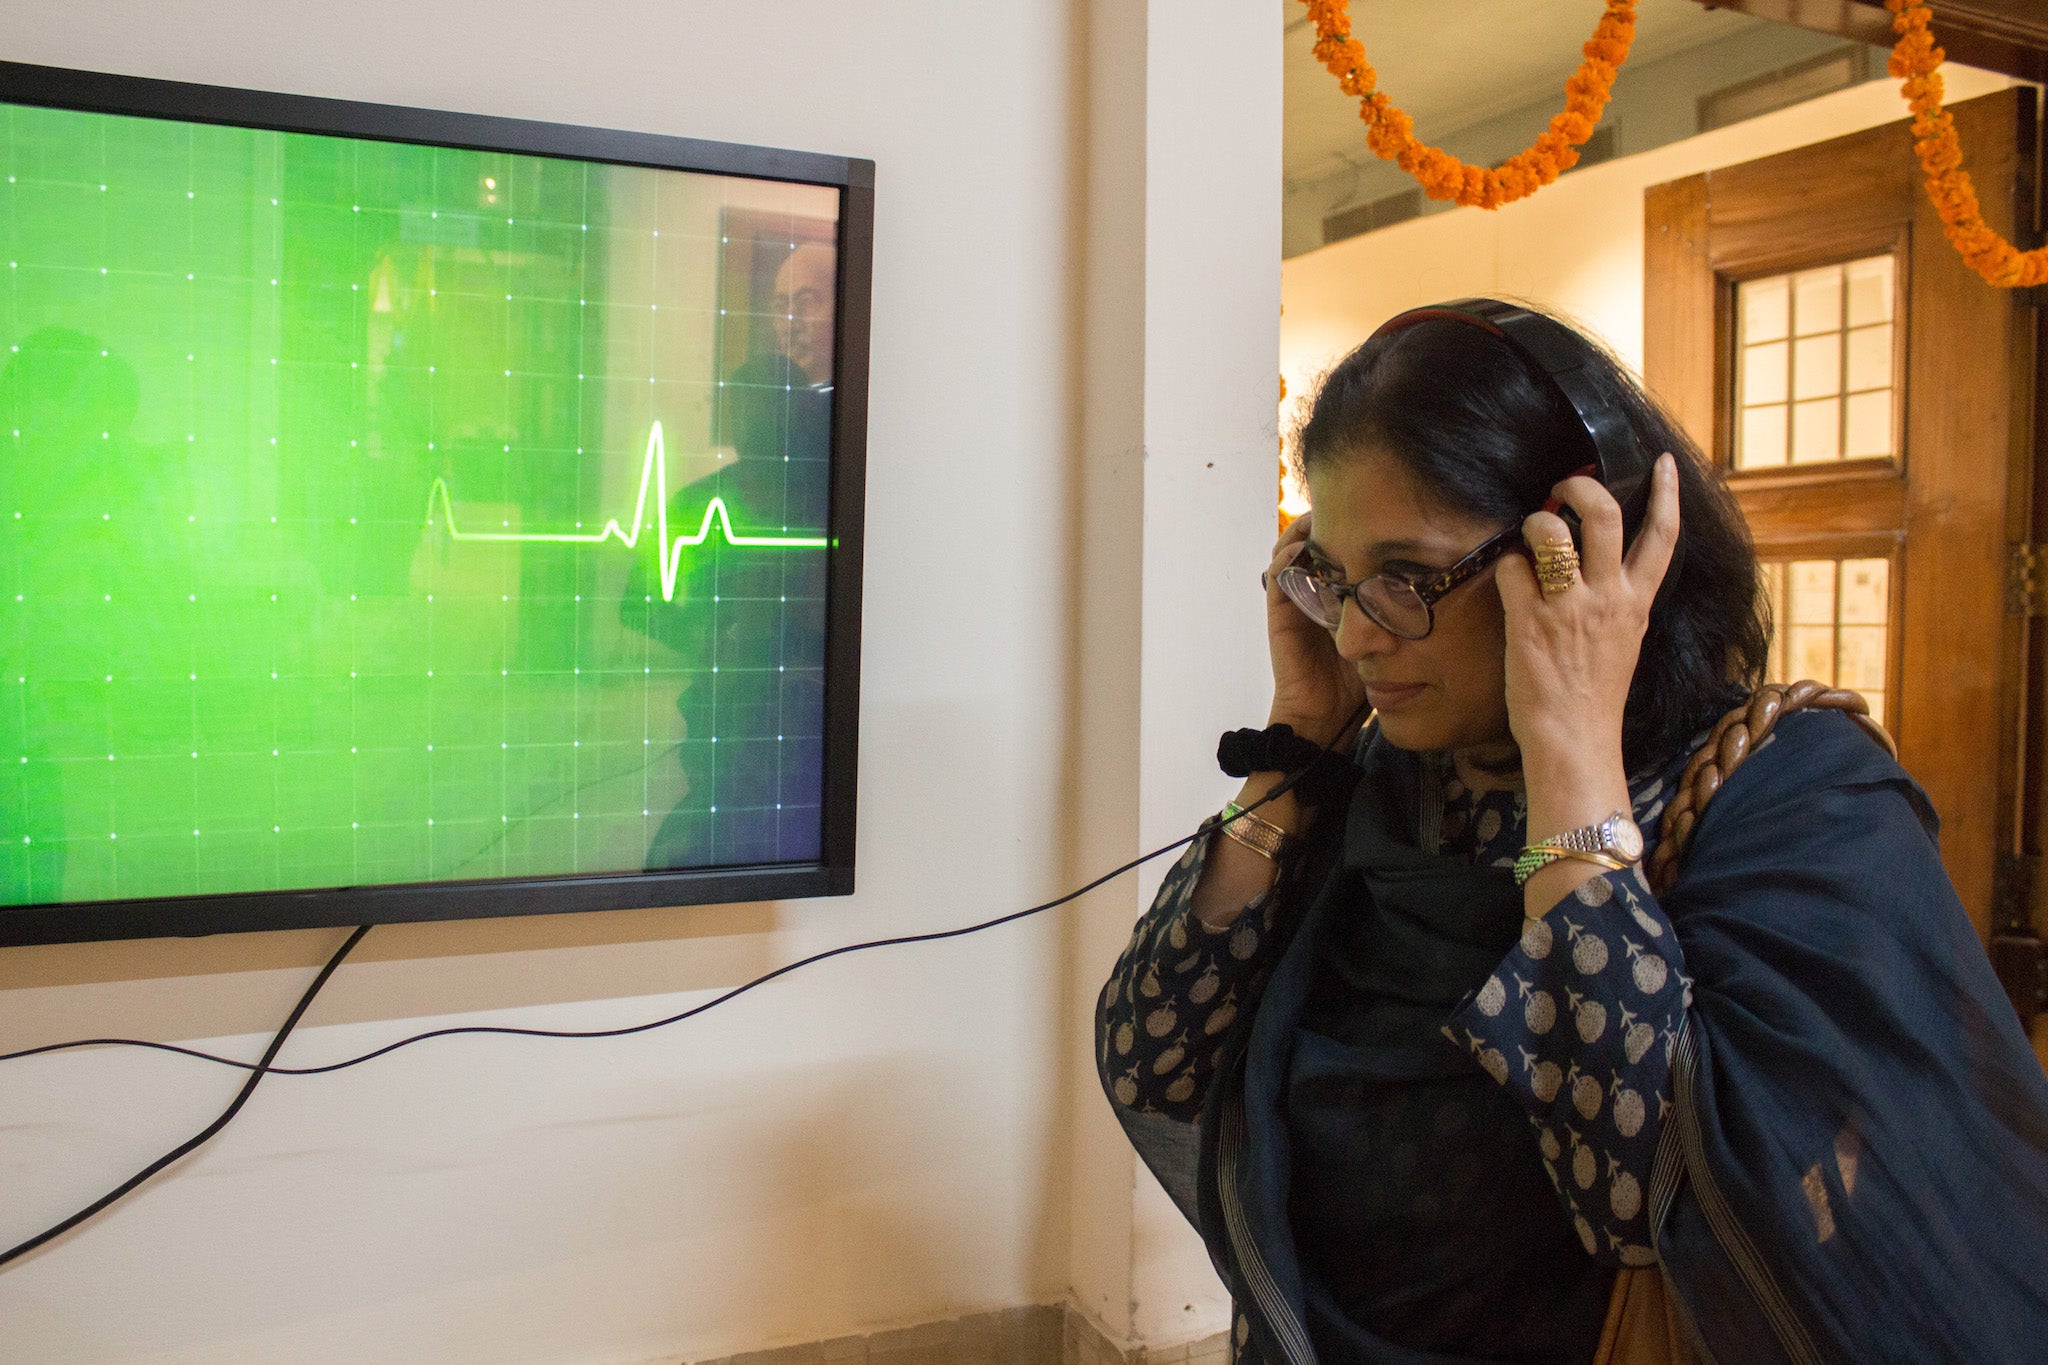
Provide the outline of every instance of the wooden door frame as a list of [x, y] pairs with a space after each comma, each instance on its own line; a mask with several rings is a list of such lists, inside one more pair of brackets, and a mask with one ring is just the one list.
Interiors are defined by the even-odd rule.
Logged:
[[[1905, 608], [1898, 619], [1897, 729], [1903, 757], [1943, 813], [1943, 858], [1981, 935], [1990, 935], [2002, 854], [2021, 849], [2025, 735], [2033, 728], [2025, 701], [2026, 621], [2006, 613], [2007, 543], [2030, 539], [2034, 512], [2036, 318], [2008, 292], [1986, 287], [1943, 240], [1941, 223], [1922, 188], [1908, 124], [1902, 121], [1827, 142], [1830, 163], [1849, 173], [1815, 180], [1809, 147], [1651, 187], [1645, 195], [1645, 375], [1652, 389], [1726, 472], [1723, 408], [1732, 389], [1734, 283], [1740, 278], [1884, 251], [1902, 241], [1903, 357], [1903, 462], [1875, 461], [1852, 472], [1880, 500], [1894, 498], [1909, 540], [1900, 557]], [[2033, 231], [2014, 224], [2014, 205], [2034, 205], [2034, 93], [2013, 88], [1952, 108], [1992, 225], [2023, 243]], [[1842, 496], [1838, 469], [1740, 475], [1759, 512], [1758, 541], [1786, 543], [1794, 522], [1826, 524], [1829, 532], [1880, 532], [1879, 520], [1827, 520], [1876, 503]], [[2011, 436], [1997, 478], [1971, 480], [1969, 438], [1973, 414], [2003, 413]], [[1997, 736], [1996, 771], [1956, 761], [1947, 737], [1957, 733]], [[1978, 585], [1997, 605], [1957, 611], [1933, 585]], [[1947, 335], [1973, 338], [1969, 347], [1939, 346], [1928, 335], [1937, 319]], [[2001, 537], [1971, 534], [1969, 524], [1997, 525]]]

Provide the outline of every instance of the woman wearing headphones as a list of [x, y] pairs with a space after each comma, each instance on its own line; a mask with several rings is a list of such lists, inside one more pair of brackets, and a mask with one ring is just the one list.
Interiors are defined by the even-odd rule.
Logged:
[[[1297, 442], [1314, 509], [1283, 533], [1265, 576], [1273, 727], [1227, 737], [1228, 767], [1248, 781], [1167, 877], [1100, 997], [1098, 1057], [1105, 1087], [1138, 1148], [1200, 1230], [1233, 1297], [1239, 1361], [2035, 1360], [2048, 1336], [2048, 1086], [1941, 867], [1927, 800], [1841, 693], [1758, 688], [1767, 652], [1756, 561], [1738, 510], [1688, 442], [1609, 355], [1555, 319], [1495, 300], [1467, 300], [1397, 316], [1325, 377]], [[1718, 719], [1750, 701], [1703, 779], [1686, 765]], [[1659, 817], [1675, 802], [1684, 815], [1660, 854]]]

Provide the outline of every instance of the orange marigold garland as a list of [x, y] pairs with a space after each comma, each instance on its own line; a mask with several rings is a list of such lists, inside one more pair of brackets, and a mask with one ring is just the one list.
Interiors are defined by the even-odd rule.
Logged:
[[1938, 69], [1946, 56], [1932, 38], [1930, 6], [1917, 0], [1886, 0], [1898, 39], [1888, 63], [1889, 73], [1903, 79], [1902, 92], [1914, 115], [1912, 130], [1930, 197], [1944, 225], [1944, 233], [1966, 262], [1990, 284], [2002, 287], [2028, 287], [2048, 282], [2048, 247], [2021, 252], [1985, 222], [1971, 176], [1962, 169], [1962, 152], [1952, 116], [1943, 109], [1944, 85]]
[[1304, 0], [1316, 30], [1315, 55], [1337, 79], [1341, 89], [1361, 102], [1360, 117], [1369, 125], [1368, 144], [1381, 158], [1394, 161], [1419, 182], [1430, 198], [1490, 209], [1524, 198], [1552, 181], [1578, 161], [1578, 148], [1591, 136], [1609, 100], [1614, 79], [1627, 56], [1634, 32], [1635, 0], [1609, 0], [1593, 36], [1583, 47], [1585, 61], [1566, 84], [1567, 104], [1534, 143], [1495, 169], [1472, 165], [1413, 137], [1413, 120], [1376, 87], [1377, 77], [1361, 46], [1349, 33], [1348, 0]]

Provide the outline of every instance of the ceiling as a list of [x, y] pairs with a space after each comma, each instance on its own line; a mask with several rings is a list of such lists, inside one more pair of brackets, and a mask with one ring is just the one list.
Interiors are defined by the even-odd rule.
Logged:
[[[1427, 142], [1552, 95], [1563, 108], [1563, 88], [1604, 10], [1604, 0], [1452, 0], [1448, 3], [1422, 3], [1417, 0], [1352, 0], [1353, 31], [1379, 75], [1379, 87], [1416, 119], [1416, 134]], [[1373, 158], [1353, 102], [1313, 57], [1314, 33], [1300, 0], [1281, 0], [1286, 30], [1284, 169], [1289, 186], [1317, 180]], [[1695, 0], [1639, 0], [1630, 66], [1644, 64], [1763, 22], [1740, 14], [1707, 9]]]

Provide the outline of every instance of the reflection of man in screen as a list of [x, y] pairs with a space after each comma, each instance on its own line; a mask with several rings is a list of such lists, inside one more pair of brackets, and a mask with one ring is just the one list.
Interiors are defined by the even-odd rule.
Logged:
[[[818, 802], [821, 796], [825, 554], [824, 550], [729, 546], [716, 525], [704, 546], [685, 550], [673, 603], [652, 602], [644, 631], [679, 653], [692, 674], [677, 703], [686, 730], [681, 752], [688, 792], [659, 828], [648, 853], [649, 867], [808, 860], [819, 854]], [[822, 536], [826, 524], [832, 400], [835, 250], [808, 242], [789, 252], [776, 273], [770, 311], [774, 348], [740, 363], [720, 388], [714, 440], [736, 454], [725, 467], [675, 493], [668, 508], [670, 525], [693, 533], [714, 496], [723, 501], [736, 534]], [[629, 613], [645, 590], [636, 586], [626, 598]]]

